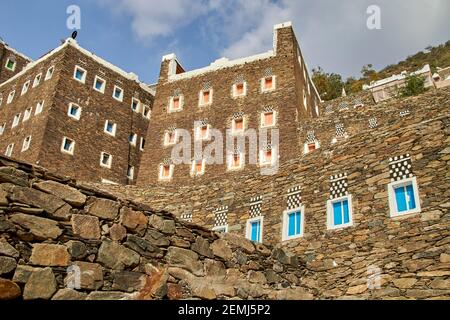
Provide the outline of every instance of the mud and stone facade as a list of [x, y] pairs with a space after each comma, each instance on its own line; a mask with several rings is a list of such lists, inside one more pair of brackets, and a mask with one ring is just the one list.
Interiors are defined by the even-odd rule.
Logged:
[[[33, 60], [12, 48], [7, 44], [0, 39], [0, 83], [2, 83], [15, 75], [21, 71], [28, 64]], [[2, 97], [0, 95], [0, 100]]]
[[[123, 184], [133, 184], [137, 177], [141, 155], [143, 151], [153, 102], [153, 92], [133, 74], [125, 72], [80, 47], [74, 39], [68, 39], [62, 45], [28, 66], [17, 75], [0, 84], [0, 92], [4, 98], [0, 106], [0, 152], [14, 158], [41, 165], [51, 170], [86, 181], [104, 181]], [[102, 152], [107, 154], [103, 160], [105, 165], [101, 165]], [[118, 99], [112, 97], [116, 91]]]

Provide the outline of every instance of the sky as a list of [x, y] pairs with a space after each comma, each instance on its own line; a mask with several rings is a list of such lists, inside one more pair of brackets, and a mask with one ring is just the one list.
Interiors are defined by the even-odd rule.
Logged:
[[[71, 5], [78, 5], [81, 11], [81, 25], [77, 40], [81, 46], [127, 71], [136, 73], [142, 82], [157, 83], [162, 55], [174, 52], [186, 70], [204, 67], [223, 56], [232, 59], [265, 52], [272, 49], [273, 25], [287, 21], [292, 22], [309, 69], [320, 66], [327, 72], [339, 73], [345, 78], [349, 76], [359, 77], [363, 65], [372, 63], [376, 70], [397, 62], [431, 45], [437, 45], [450, 40], [450, 1], [445, 0], [235, 0], [10, 0], [1, 0], [2, 11], [9, 11], [0, 18], [0, 37], [11, 46], [35, 60], [60, 44], [60, 40], [69, 37], [72, 32], [67, 26], [67, 8]], [[380, 29], [369, 29], [366, 24], [373, 12], [367, 13], [367, 8], [375, 4], [380, 10]]]

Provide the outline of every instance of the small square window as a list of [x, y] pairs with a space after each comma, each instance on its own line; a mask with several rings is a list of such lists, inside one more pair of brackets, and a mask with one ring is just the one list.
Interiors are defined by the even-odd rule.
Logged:
[[38, 74], [34, 79], [33, 84], [32, 88], [33, 86], [33, 88], [38, 86], [40, 84], [42, 76], [42, 74]]
[[390, 211], [390, 216], [393, 217], [417, 213], [421, 213], [421, 209], [416, 177], [406, 179], [390, 183], [388, 186], [388, 191]]
[[6, 125], [6, 123], [2, 123], [4, 124], [0, 125], [0, 136], [3, 135]]
[[143, 151], [144, 151], [146, 140], [142, 137], [141, 136], [140, 145], [140, 150]]
[[10, 104], [13, 100], [15, 95], [15, 91], [13, 91], [9, 93], [7, 100], [7, 104]]
[[75, 142], [73, 140], [66, 137], [64, 137], [62, 141], [61, 148], [61, 152], [72, 155], [74, 154]]
[[137, 140], [137, 134], [131, 133], [133, 134], [130, 134], [128, 139], [129, 143], [133, 146], [136, 146]]
[[320, 148], [320, 145], [318, 141], [316, 141], [309, 143], [305, 143], [304, 148], [304, 154], [307, 154], [312, 152]]
[[110, 154], [103, 152], [101, 153], [100, 164], [102, 167], [111, 168], [112, 160], [112, 156]]
[[16, 114], [13, 119], [12, 128], [17, 127], [20, 121], [21, 116], [20, 112], [19, 114]]
[[184, 98], [183, 96], [175, 96], [177, 97], [172, 97], [170, 98], [169, 107], [169, 112], [177, 112], [183, 110]]
[[167, 146], [171, 146], [176, 144], [177, 142], [177, 131], [175, 130], [171, 131], [166, 131], [164, 139], [164, 145]]
[[274, 76], [270, 76], [262, 79], [261, 80], [261, 90], [262, 92], [266, 92], [274, 90], [276, 86], [276, 77]]
[[121, 102], [123, 101], [123, 89], [119, 88], [121, 87], [115, 86], [114, 87], [113, 94], [113, 98]]
[[106, 120], [105, 123], [104, 132], [112, 136], [115, 136], [116, 134], [116, 132], [117, 124], [114, 123], [108, 120]]
[[295, 239], [303, 236], [304, 232], [304, 206], [298, 208], [290, 210], [286, 210], [283, 214], [283, 231], [282, 240], [285, 241]]
[[159, 180], [169, 180], [172, 178], [174, 170], [174, 165], [164, 164], [160, 166]]
[[275, 111], [271, 111], [269, 112], [265, 112], [261, 114], [261, 127], [271, 127], [275, 126], [276, 122], [276, 113]]
[[52, 78], [54, 71], [54, 66], [51, 66], [47, 71], [46, 73], [45, 80], [46, 81]]
[[14, 147], [14, 143], [10, 144], [7, 147], [5, 154], [7, 157], [11, 157], [13, 152]]
[[132, 100], [131, 109], [135, 112], [139, 113], [140, 111], [140, 101], [138, 99], [132, 98]]
[[150, 119], [151, 115], [151, 110], [149, 106], [147, 105], [143, 105], [143, 114], [144, 118], [149, 119]]
[[9, 58], [8, 58], [5, 66], [8, 70], [13, 71], [15, 71], [16, 66], [16, 62], [13, 59]]
[[129, 180], [133, 180], [134, 178], [134, 166], [128, 166], [127, 171], [127, 177]]
[[191, 175], [194, 176], [199, 176], [204, 174], [205, 172], [205, 165], [206, 161], [204, 160], [195, 160], [192, 162]]
[[24, 139], [21, 152], [24, 152], [28, 150], [30, 146], [31, 140], [31, 136], [28, 136]]
[[31, 116], [32, 112], [32, 108], [30, 107], [26, 109], [24, 113], [24, 116], [22, 122], [25, 122], [29, 120]]
[[40, 114], [43, 110], [44, 106], [44, 101], [39, 101], [41, 102], [38, 102], [36, 107], [35, 114], [36, 115]]
[[106, 81], [98, 76], [96, 76], [94, 81], [94, 85], [93, 86], [94, 90], [99, 91], [97, 92], [103, 93], [105, 92], [106, 82]]
[[258, 217], [251, 219], [247, 220], [246, 229], [246, 238], [254, 242], [262, 243], [263, 223], [263, 217]]
[[76, 120], [80, 120], [82, 109], [81, 107], [73, 103], [70, 103], [68, 109], [68, 116]]
[[239, 119], [234, 119], [232, 123], [232, 133], [235, 134], [239, 134], [244, 132], [245, 124], [244, 118], [237, 118]]
[[348, 227], [353, 225], [352, 210], [352, 199], [351, 195], [346, 196], [330, 200], [327, 201], [327, 221], [328, 229], [338, 229]]
[[25, 82], [22, 88], [21, 95], [23, 95], [28, 92], [29, 87], [31, 83], [31, 81], [29, 80], [26, 82]]
[[213, 95], [213, 90], [211, 89], [207, 90], [203, 90], [200, 92], [199, 105], [201, 106], [208, 105], [212, 103]]
[[202, 126], [198, 126], [196, 132], [196, 136], [197, 140], [208, 140], [210, 137], [210, 126], [208, 125], [200, 125]]
[[244, 83], [238, 83], [233, 85], [233, 97], [241, 97], [246, 95], [247, 90], [247, 86], [246, 82], [242, 82]]
[[74, 73], [73, 78], [74, 76], [74, 79], [82, 83], [85, 83], [86, 79], [87, 71], [84, 69], [78, 66], [75, 66]]

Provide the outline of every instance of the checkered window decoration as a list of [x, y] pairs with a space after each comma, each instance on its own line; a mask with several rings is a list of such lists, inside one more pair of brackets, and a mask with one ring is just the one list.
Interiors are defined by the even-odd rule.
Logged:
[[239, 146], [235, 146], [232, 152], [233, 155], [239, 155], [241, 152], [241, 148]]
[[353, 101], [353, 105], [356, 107], [357, 106], [363, 106], [364, 104], [362, 100], [363, 99], [358, 98]]
[[221, 206], [214, 211], [215, 221], [214, 227], [218, 227], [225, 226], [227, 225], [227, 221], [228, 211], [229, 210], [228, 206]]
[[[100, 75], [105, 75], [106, 73], [103, 69], [99, 69], [98, 72]], [[53, 63], [54, 62], [50, 63], [53, 64]]]
[[390, 177], [392, 182], [397, 181], [403, 180], [409, 178], [413, 178], [414, 174], [412, 170], [412, 161], [409, 153], [405, 155], [397, 156], [389, 159], [390, 165], [389, 163], [390, 171]]
[[133, 94], [133, 97], [137, 99], [139, 99], [140, 95], [139, 92], [135, 91]]
[[336, 126], [336, 136], [339, 137], [344, 137], [346, 133], [344, 128], [344, 124], [342, 123], [337, 123]]
[[292, 210], [300, 207], [301, 205], [301, 193], [300, 186], [298, 186], [288, 190], [287, 203], [287, 210]]
[[165, 165], [172, 165], [173, 163], [172, 159], [170, 158], [164, 158], [162, 164]]
[[234, 84], [240, 84], [245, 82], [244, 76], [242, 74], [237, 76], [236, 77], [234, 81]]
[[208, 119], [201, 119], [203, 120], [199, 120], [198, 123], [199, 126], [207, 126], [209, 123]]
[[317, 140], [315, 135], [315, 131], [308, 131], [307, 136], [306, 143], [313, 143]]
[[273, 149], [273, 147], [271, 143], [266, 143], [262, 145], [262, 151], [269, 151]]
[[273, 112], [274, 110], [275, 109], [271, 106], [267, 106], [263, 108], [263, 112], [265, 113], [269, 112]]
[[244, 117], [244, 113], [242, 112], [237, 112], [233, 114], [233, 119], [240, 119]]
[[173, 97], [178, 97], [182, 95], [181, 92], [181, 90], [179, 89], [175, 89], [173, 93]]
[[194, 155], [193, 161], [194, 160], [203, 160], [203, 156], [202, 152], [196, 152]]
[[261, 216], [262, 204], [262, 196], [257, 196], [259, 197], [252, 198], [250, 201], [250, 218], [255, 218]]
[[339, 108], [338, 106], [339, 110], [345, 110], [349, 108], [348, 104], [346, 102], [342, 102], [339, 106]]
[[334, 199], [348, 195], [348, 184], [347, 173], [342, 173], [330, 177], [330, 199]]
[[192, 217], [193, 219], [192, 213], [185, 213], [181, 215], [180, 219], [187, 222], [192, 222]]
[[171, 126], [166, 130], [171, 133], [176, 131], [176, 126], [174, 125], [172, 126]]
[[208, 80], [208, 82], [205, 82], [202, 87], [202, 90], [207, 90], [211, 89], [211, 84]]
[[325, 112], [326, 113], [332, 113], [333, 111], [333, 106], [332, 105], [328, 105], [327, 107], [326, 105]]
[[406, 109], [406, 110], [400, 112], [400, 117], [405, 117], [409, 115], [410, 115], [410, 110]]
[[264, 75], [264, 77], [268, 77], [273, 76], [273, 72], [272, 68], [268, 68], [266, 69], [265, 69], [263, 73]]
[[372, 129], [376, 128], [378, 125], [378, 121], [376, 117], [372, 117], [374, 118], [369, 119], [369, 128]]

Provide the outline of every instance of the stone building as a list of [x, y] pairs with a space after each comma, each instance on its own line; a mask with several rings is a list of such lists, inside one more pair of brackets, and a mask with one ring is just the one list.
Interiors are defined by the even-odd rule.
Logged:
[[[235, 179], [251, 172], [269, 170], [289, 160], [297, 158], [303, 151], [297, 131], [297, 124], [305, 119], [317, 117], [320, 113], [320, 97], [312, 81], [290, 22], [274, 26], [274, 48], [268, 52], [236, 60], [220, 59], [208, 66], [197, 70], [185, 71], [174, 53], [163, 57], [151, 121], [151, 128], [148, 132], [147, 140], [151, 146], [144, 154], [138, 182], [142, 186], [157, 182], [176, 185], [201, 185], [216, 181], [218, 176], [224, 174]], [[213, 134], [213, 129], [218, 130], [223, 137], [228, 136], [234, 143], [233, 147], [223, 145], [223, 150], [216, 149], [214, 155], [223, 158], [212, 166], [211, 160], [206, 153], [207, 144], [219, 141]], [[173, 147], [181, 140], [193, 148], [183, 155], [183, 164], [178, 164], [172, 156]], [[252, 147], [246, 135], [252, 128], [258, 135], [268, 130], [266, 139], [259, 138], [257, 146]], [[180, 136], [183, 129], [190, 137]], [[199, 150], [195, 149], [196, 142], [203, 147]], [[274, 137], [275, 132], [279, 132], [278, 139]], [[237, 142], [240, 138], [246, 142]]]
[[[19, 52], [12, 48], [7, 44], [0, 39], [0, 83], [4, 82], [18, 73], [29, 63], [32, 62], [32, 59]], [[0, 96], [0, 99], [2, 99], [2, 96]]]
[[[144, 149], [154, 95], [154, 90], [139, 81], [137, 76], [120, 69], [79, 46], [75, 40], [68, 39], [58, 47], [34, 62], [30, 63], [19, 72], [0, 84], [0, 95], [4, 97], [0, 102], [0, 151], [7, 156], [41, 165], [51, 170], [82, 180], [125, 184], [134, 182], [138, 174], [141, 155]], [[15, 70], [19, 71], [21, 65], [17, 57]]]

